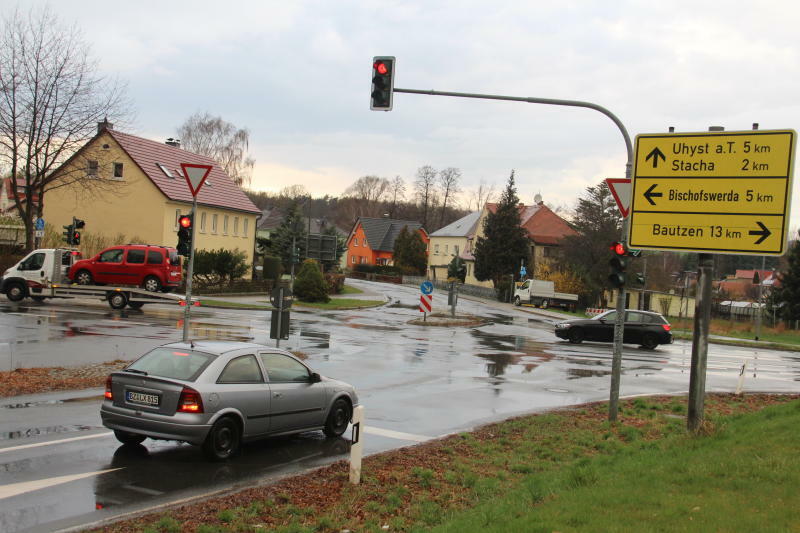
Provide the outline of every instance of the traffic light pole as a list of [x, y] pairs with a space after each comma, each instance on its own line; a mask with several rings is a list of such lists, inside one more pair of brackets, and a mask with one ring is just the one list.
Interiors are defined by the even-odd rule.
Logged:
[[183, 342], [188, 342], [189, 338], [189, 330], [192, 302], [191, 300], [192, 288], [193, 266], [195, 254], [195, 225], [194, 220], [197, 207], [197, 198], [195, 194], [193, 201], [191, 213], [192, 222], [191, 227], [191, 235], [189, 262], [187, 269], [186, 289], [183, 331]]
[[[590, 102], [532, 97], [523, 97], [440, 91], [393, 88], [393, 92], [402, 93], [482, 99], [512, 101], [550, 105], [587, 108], [595, 110], [605, 115], [612, 120], [621, 132], [626, 146], [627, 156], [625, 175], [626, 179], [630, 180], [632, 175], [633, 157], [633, 150], [630, 137], [625, 127], [618, 117], [604, 107]], [[609, 420], [613, 422], [617, 420], [622, 352], [622, 344], [624, 328], [625, 290], [623, 285], [617, 291], [617, 315], [615, 321], [612, 366], [611, 387], [609, 405]], [[621, 241], [626, 246], [628, 230], [628, 218], [626, 217], [623, 221]]]

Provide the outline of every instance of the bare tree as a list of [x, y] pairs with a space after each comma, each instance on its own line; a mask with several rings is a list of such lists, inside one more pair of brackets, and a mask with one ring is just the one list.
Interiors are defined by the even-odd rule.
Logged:
[[398, 203], [403, 202], [405, 198], [406, 186], [405, 181], [398, 174], [390, 183], [390, 190], [389, 194], [391, 197], [391, 203], [389, 211], [390, 217], [394, 219]]
[[296, 184], [294, 185], [286, 186], [281, 189], [278, 194], [278, 198], [284, 198], [292, 200], [296, 200], [300, 199], [304, 197], [310, 197], [310, 195], [303, 185]]
[[[481, 178], [478, 188], [472, 191], [468, 207], [470, 211], [475, 210], [482, 210], [486, 202], [491, 202], [493, 196], [495, 192], [494, 188], [494, 184], [487, 184], [485, 180]], [[474, 208], [472, 207], [474, 202]]]
[[344, 197], [355, 199], [358, 210], [358, 216], [378, 216], [382, 214], [383, 209], [382, 202], [386, 200], [391, 188], [391, 184], [388, 179], [371, 175], [367, 175], [359, 178], [345, 190]]
[[177, 130], [184, 148], [188, 151], [207, 156], [215, 160], [239, 187], [247, 186], [251, 181], [255, 160], [246, 154], [249, 147], [249, 131], [245, 129], [238, 129], [232, 124], [219, 117], [213, 116], [207, 113], [196, 113], [188, 118]]
[[88, 172], [86, 166], [77, 163], [57, 174], [52, 173], [72, 156], [95, 134], [98, 123], [108, 117], [119, 122], [129, 116], [124, 85], [99, 75], [88, 45], [77, 26], [63, 26], [49, 8], [33, 9], [24, 14], [16, 10], [5, 18], [0, 29], [0, 165], [11, 175], [10, 186], [17, 212], [25, 224], [27, 251], [34, 247], [33, 221], [36, 216], [42, 216], [46, 192], [56, 188], [81, 183], [83, 195], [97, 187], [104, 187], [110, 180], [100, 180], [97, 172]]
[[456, 196], [461, 192], [460, 185], [461, 173], [458, 168], [449, 167], [439, 171], [439, 185], [442, 201], [439, 224], [445, 226], [445, 214], [449, 203], [453, 203]]
[[436, 193], [435, 189], [437, 172], [433, 167], [426, 165], [418, 169], [414, 187], [416, 198], [421, 207], [422, 220], [421, 221], [424, 228], [428, 229], [428, 215], [432, 207], [436, 202]]

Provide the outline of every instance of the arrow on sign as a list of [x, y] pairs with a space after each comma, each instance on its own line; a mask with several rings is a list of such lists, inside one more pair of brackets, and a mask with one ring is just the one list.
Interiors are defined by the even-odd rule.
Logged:
[[653, 158], [653, 168], [657, 168], [658, 164], [658, 159], [660, 158], [664, 161], [666, 161], [666, 158], [663, 152], [661, 152], [659, 148], [655, 147], [646, 157], [646, 161], [647, 161]]
[[653, 192], [657, 184], [653, 184], [645, 191], [644, 196], [648, 201], [651, 205], [655, 206], [657, 204], [651, 199], [654, 198], [662, 197], [664, 193], [658, 192]]
[[770, 236], [771, 234], [770, 230], [759, 221], [756, 222], [761, 229], [759, 230], [750, 230], [748, 235], [759, 235], [760, 237], [754, 244], [759, 244], [763, 242], [766, 238]]

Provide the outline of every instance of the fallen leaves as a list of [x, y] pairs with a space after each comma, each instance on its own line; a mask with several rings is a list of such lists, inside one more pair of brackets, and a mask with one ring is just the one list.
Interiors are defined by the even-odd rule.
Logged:
[[116, 360], [115, 361], [72, 367], [19, 368], [12, 371], [0, 372], [0, 397], [5, 397], [46, 392], [102, 387], [108, 374], [125, 366], [128, 361]]

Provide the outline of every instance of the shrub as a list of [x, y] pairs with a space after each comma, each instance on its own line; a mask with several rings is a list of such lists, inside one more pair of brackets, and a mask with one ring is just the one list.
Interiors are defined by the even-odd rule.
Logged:
[[353, 267], [353, 271], [365, 273], [373, 273], [383, 275], [397, 276], [403, 273], [401, 267], [390, 265], [380, 265], [358, 264]]
[[249, 265], [245, 262], [246, 254], [238, 249], [232, 251], [224, 249], [218, 250], [195, 250], [193, 270], [193, 278], [208, 285], [217, 285], [227, 281], [228, 282], [241, 278], [249, 269]]
[[294, 293], [300, 301], [311, 302], [328, 302], [330, 299], [328, 295], [328, 285], [325, 280], [321, 271], [319, 263], [312, 259], [307, 259], [303, 263], [294, 281]]
[[278, 280], [283, 272], [283, 266], [280, 258], [275, 256], [265, 255], [263, 262], [263, 279]]
[[341, 294], [344, 289], [345, 276], [343, 274], [337, 273], [328, 272], [324, 274], [324, 278], [328, 286], [328, 290], [330, 294]]

